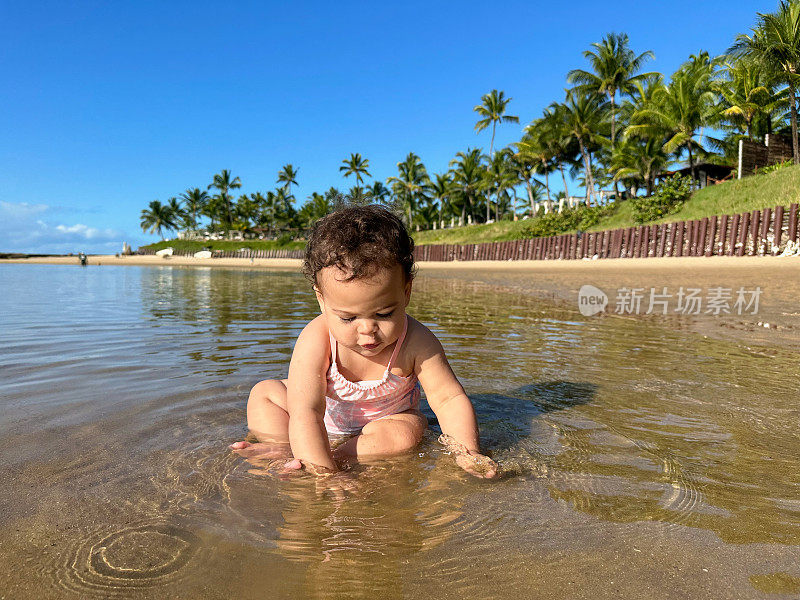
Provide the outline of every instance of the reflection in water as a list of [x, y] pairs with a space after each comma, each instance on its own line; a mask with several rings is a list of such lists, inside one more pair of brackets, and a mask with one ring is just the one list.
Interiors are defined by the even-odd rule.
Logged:
[[[415, 454], [360, 467], [347, 474], [355, 485], [343, 500], [310, 477], [282, 480], [256, 475], [226, 445], [245, 433], [244, 405], [249, 387], [258, 380], [285, 376], [294, 339], [317, 308], [306, 282], [298, 274], [163, 267], [82, 269], [0, 265], [0, 283], [12, 291], [0, 328], [0, 473], [0, 574], [9, 597], [187, 597], [253, 596], [254, 589], [282, 597], [513, 597], [529, 587], [547, 595], [632, 596], [642, 589], [672, 590], [676, 597], [694, 596], [699, 585], [722, 597], [796, 593], [800, 552], [800, 447], [796, 433], [800, 363], [791, 349], [702, 337], [690, 322], [608, 317], [583, 318], [568, 305], [545, 297], [530, 284], [419, 275], [409, 311], [437, 333], [478, 412], [483, 446], [504, 467], [503, 479], [490, 483], [469, 479], [436, 444], [437, 423], [429, 410], [431, 430]], [[613, 575], [614, 587], [596, 588], [596, 573]]]

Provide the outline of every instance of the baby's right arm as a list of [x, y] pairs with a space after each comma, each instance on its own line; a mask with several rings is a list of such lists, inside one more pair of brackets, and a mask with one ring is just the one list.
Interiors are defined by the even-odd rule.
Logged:
[[319, 316], [307, 325], [297, 339], [290, 363], [287, 390], [287, 407], [289, 415], [289, 439], [293, 456], [303, 462], [335, 471], [337, 468], [333, 460], [324, 423], [326, 378], [330, 357], [328, 330], [323, 316]]

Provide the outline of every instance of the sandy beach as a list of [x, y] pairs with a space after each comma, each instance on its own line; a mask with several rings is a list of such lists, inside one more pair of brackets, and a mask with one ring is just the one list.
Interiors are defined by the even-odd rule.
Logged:
[[[800, 258], [765, 256], [743, 257], [714, 256], [710, 257], [680, 257], [586, 260], [486, 261], [452, 261], [444, 262], [426, 261], [416, 263], [420, 270], [515, 272], [537, 272], [604, 273], [637, 271], [677, 273], [688, 270], [710, 273], [720, 270], [729, 271], [738, 269], [751, 270], [755, 268], [784, 269], [788, 272], [800, 272]], [[198, 259], [191, 257], [126, 256], [102, 255], [88, 256], [88, 265], [162, 266], [231, 267], [300, 270], [302, 263], [301, 259], [270, 258], [266, 259], [229, 258]], [[78, 257], [55, 256], [18, 259], [1, 259], [0, 263], [78, 265]]]

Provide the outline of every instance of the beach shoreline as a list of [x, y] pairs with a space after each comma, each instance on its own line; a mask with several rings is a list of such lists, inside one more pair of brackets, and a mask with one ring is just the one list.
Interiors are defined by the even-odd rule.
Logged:
[[[780, 268], [789, 271], [800, 271], [800, 259], [795, 257], [757, 256], [736, 257], [715, 256], [703, 257], [624, 258], [588, 260], [525, 260], [491, 261], [420, 261], [415, 263], [420, 271], [468, 271], [519, 272], [579, 272], [583, 271], [595, 273], [631, 271], [679, 271], [687, 269], [701, 271], [748, 269], [759, 267]], [[167, 258], [150, 255], [116, 256], [111, 255], [94, 255], [88, 257], [88, 266], [170, 266], [216, 268], [249, 268], [291, 270], [300, 271], [303, 259], [273, 258], [223, 258], [199, 259], [188, 256], [174, 256]], [[79, 266], [78, 256], [53, 256], [32, 258], [0, 259], [0, 264], [42, 264]]]

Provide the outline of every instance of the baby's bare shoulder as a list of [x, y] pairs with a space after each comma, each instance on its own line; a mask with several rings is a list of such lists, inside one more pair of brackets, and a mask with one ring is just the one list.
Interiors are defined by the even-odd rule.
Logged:
[[299, 335], [292, 355], [300, 353], [304, 356], [318, 362], [323, 361], [330, 356], [330, 348], [329, 333], [326, 321], [323, 315], [319, 315], [307, 324]]
[[428, 357], [433, 353], [438, 353], [443, 352], [442, 345], [434, 333], [429, 328], [412, 317], [408, 316], [408, 322], [407, 343], [406, 345], [408, 354], [415, 360], [420, 357]]

